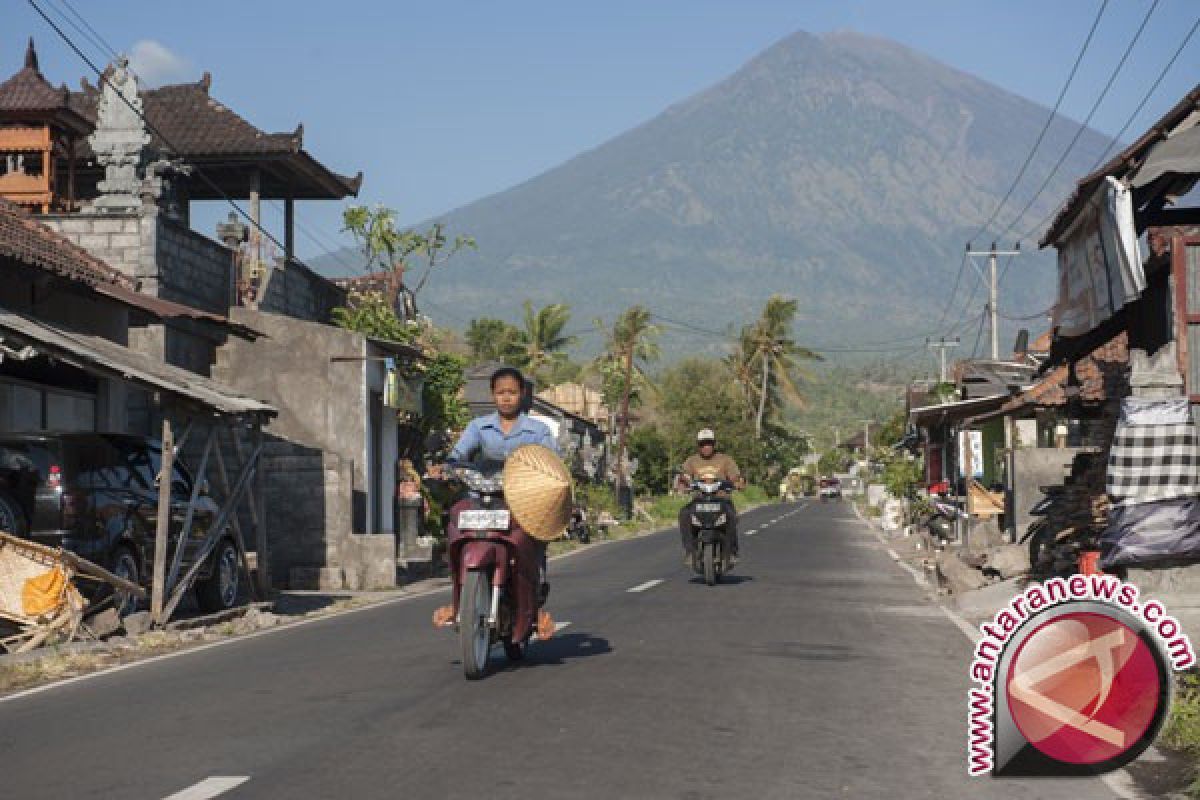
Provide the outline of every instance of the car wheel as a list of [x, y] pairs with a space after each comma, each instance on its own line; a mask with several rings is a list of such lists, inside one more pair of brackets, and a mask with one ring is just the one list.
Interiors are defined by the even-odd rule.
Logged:
[[[114, 553], [112, 573], [136, 585], [140, 585], [141, 570], [136, 555], [128, 546], [119, 546]], [[132, 614], [138, 610], [139, 598], [132, 594], [121, 590], [114, 590], [114, 606], [122, 617]]]
[[212, 557], [212, 575], [207, 579], [197, 583], [197, 599], [201, 610], [211, 613], [226, 610], [235, 606], [238, 600], [240, 585], [240, 559], [236, 548], [230, 540], [224, 539], [217, 547]]
[[6, 532], [16, 536], [25, 537], [28, 533], [28, 523], [24, 511], [14, 497], [5, 492], [0, 492], [0, 531]]

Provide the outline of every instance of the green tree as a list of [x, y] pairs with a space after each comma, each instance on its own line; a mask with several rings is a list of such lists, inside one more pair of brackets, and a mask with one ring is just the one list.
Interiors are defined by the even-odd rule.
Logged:
[[399, 318], [393, 307], [380, 291], [368, 291], [366, 292], [352, 292], [349, 297], [347, 306], [335, 308], [332, 312], [332, 320], [336, 326], [362, 333], [373, 338], [402, 343], [413, 343], [418, 336], [419, 328], [415, 323], [407, 323]]
[[798, 361], [803, 360], [822, 360], [820, 355], [796, 343], [791, 337], [791, 330], [797, 309], [797, 301], [773, 294], [768, 300], [758, 320], [743, 329], [735, 350], [735, 374], [748, 398], [753, 398], [755, 405], [755, 436], [761, 439], [767, 420], [778, 415], [785, 404], [803, 407], [804, 400], [792, 377], [801, 372]]
[[397, 229], [395, 222], [396, 211], [380, 205], [372, 209], [365, 206], [351, 206], [343, 212], [343, 232], [350, 232], [364, 255], [366, 271], [381, 270], [388, 272], [391, 284], [389, 291], [393, 298], [404, 281], [404, 271], [411, 260], [424, 264], [424, 270], [414, 286], [409, 287], [414, 297], [422, 290], [434, 271], [464, 249], [476, 249], [474, 237], [461, 235], [450, 238], [447, 234], [443, 223], [434, 223], [425, 232]]
[[463, 357], [447, 353], [441, 353], [432, 357], [424, 368], [425, 378], [423, 396], [425, 411], [421, 426], [424, 434], [435, 430], [458, 429], [466, 425], [469, 420], [469, 411], [460, 394], [465, 382], [465, 372], [466, 361]]
[[524, 302], [524, 328], [521, 332], [521, 342], [524, 352], [522, 367], [538, 381], [545, 377], [546, 369], [566, 359], [565, 349], [577, 342], [576, 337], [565, 334], [565, 329], [571, 318], [569, 305], [560, 303], [550, 304], [535, 311], [530, 300]]
[[[658, 329], [651, 321], [652, 315], [643, 306], [633, 306], [621, 314], [605, 332], [606, 346], [599, 365], [599, 370], [604, 378], [605, 401], [611, 404], [619, 400], [617, 463], [621, 463], [626, 451], [630, 407], [633, 400], [635, 379], [640, 377], [646, 386], [650, 385], [644, 373], [644, 366], [658, 357], [659, 351], [657, 343]], [[620, 473], [617, 484], [624, 486], [628, 477]], [[604, 330], [603, 324], [598, 319], [597, 324]]]
[[664, 431], [668, 440], [672, 465], [678, 465], [695, 451], [697, 431], [709, 427], [717, 434], [719, 451], [732, 455], [750, 482], [760, 482], [764, 474], [763, 446], [755, 439], [752, 421], [745, 412], [743, 398], [731, 379], [728, 366], [718, 359], [694, 357], [684, 360], [665, 370], [659, 377], [659, 412], [664, 421]]
[[521, 331], [515, 326], [502, 320], [493, 318], [477, 318], [469, 323], [465, 336], [474, 363], [499, 362], [523, 368], [524, 351]]
[[645, 391], [653, 388], [653, 383], [644, 369], [659, 357], [657, 339], [660, 329], [651, 323], [651, 312], [640, 306], [634, 306], [621, 314], [609, 328], [599, 318], [594, 322], [605, 338], [605, 350], [593, 363], [593, 368], [601, 378], [603, 399], [610, 408], [617, 408], [627, 399], [630, 406], [637, 406], [644, 398]]
[[635, 488], [639, 493], [660, 495], [667, 493], [669, 480], [668, 471], [671, 465], [669, 444], [665, 436], [654, 426], [633, 429], [629, 435], [629, 447], [630, 457], [638, 459], [638, 469], [633, 478]]

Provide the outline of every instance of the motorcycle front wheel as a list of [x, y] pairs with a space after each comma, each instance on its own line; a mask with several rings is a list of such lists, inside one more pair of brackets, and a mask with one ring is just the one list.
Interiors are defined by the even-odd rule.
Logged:
[[716, 543], [709, 542], [704, 544], [703, 553], [703, 568], [706, 585], [713, 586], [718, 578], [717, 565]]
[[465, 676], [469, 680], [477, 680], [483, 677], [486, 672], [491, 643], [491, 631], [488, 624], [491, 600], [491, 579], [485, 572], [469, 571], [462, 585], [460, 600], [460, 624], [459, 629], [462, 652], [462, 660]]

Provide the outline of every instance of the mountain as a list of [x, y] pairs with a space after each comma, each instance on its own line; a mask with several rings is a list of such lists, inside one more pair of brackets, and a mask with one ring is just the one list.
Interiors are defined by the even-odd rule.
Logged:
[[[461, 318], [490, 314], [515, 319], [522, 300], [571, 303], [578, 328], [636, 302], [698, 328], [717, 329], [752, 318], [767, 296], [777, 291], [799, 297], [798, 339], [816, 344], [846, 346], [920, 334], [936, 324], [961, 262], [964, 244], [998, 203], [1046, 120], [1048, 109], [891, 41], [852, 33], [796, 34], [772, 46], [727, 79], [635, 128], [529, 181], [441, 216], [453, 232], [475, 235], [480, 250], [456, 260], [426, 288], [428, 302]], [[1048, 307], [1053, 299], [1053, 260], [1027, 240], [1002, 289], [1000, 310], [1026, 315]], [[1022, 224], [1006, 237], [1009, 243], [1058, 205], [1101, 154], [1108, 139], [1089, 129]], [[998, 218], [1005, 225], [1022, 206], [1076, 132], [1078, 122], [1057, 117], [1020, 187]], [[668, 350], [713, 348], [714, 338], [676, 328]], [[974, 291], [980, 279], [968, 269], [962, 284]], [[969, 347], [978, 328], [971, 321], [962, 331]], [[960, 319], [966, 296], [961, 290], [952, 319]], [[981, 310], [987, 293], [980, 286], [973, 308]]]

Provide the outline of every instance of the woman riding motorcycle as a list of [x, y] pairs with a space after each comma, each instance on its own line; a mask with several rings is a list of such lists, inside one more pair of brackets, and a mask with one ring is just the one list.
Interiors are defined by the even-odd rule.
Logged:
[[[500, 473], [508, 456], [521, 446], [532, 444], [540, 445], [558, 453], [557, 441], [548, 426], [522, 412], [521, 407], [528, 384], [520, 371], [511, 367], [501, 367], [491, 375], [490, 386], [496, 410], [493, 414], [473, 419], [468, 425], [451, 451], [447, 460], [447, 465], [470, 467], [490, 478]], [[549, 591], [549, 585], [546, 579], [546, 543], [537, 541], [542, 577], [539, 595], [539, 605], [544, 603]], [[549, 638], [554, 632], [553, 622], [548, 612], [541, 610], [538, 615], [537, 631], [540, 638]], [[436, 624], [447, 624], [453, 620], [454, 606], [439, 607], [434, 617]]]

